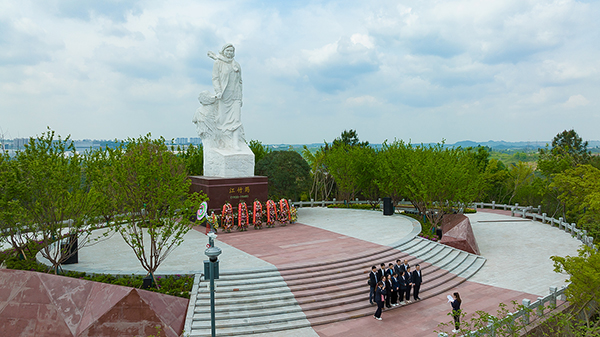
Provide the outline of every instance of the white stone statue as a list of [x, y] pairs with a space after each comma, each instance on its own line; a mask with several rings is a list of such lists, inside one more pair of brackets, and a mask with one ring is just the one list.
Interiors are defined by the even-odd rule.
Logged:
[[233, 44], [225, 44], [218, 55], [209, 51], [208, 56], [215, 60], [213, 68], [212, 78], [215, 94], [205, 91], [200, 93], [198, 98], [201, 104], [193, 119], [203, 143], [204, 161], [204, 175], [229, 178], [254, 176], [254, 155], [245, 142], [243, 126], [241, 120], [242, 94], [242, 87], [241, 66], [234, 60], [235, 50]]

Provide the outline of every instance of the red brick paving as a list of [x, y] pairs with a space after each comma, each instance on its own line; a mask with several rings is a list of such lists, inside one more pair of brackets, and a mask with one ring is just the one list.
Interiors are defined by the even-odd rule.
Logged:
[[[481, 310], [491, 313], [497, 312], [499, 303], [506, 303], [512, 309], [511, 300], [521, 303], [523, 298], [536, 299], [536, 295], [466, 281], [452, 291], [403, 307], [399, 307], [383, 312], [381, 322], [370, 316], [312, 327], [320, 336], [359, 337], [380, 335], [389, 336], [435, 336], [441, 322], [449, 322], [453, 319], [447, 315], [451, 308], [446, 296], [455, 291], [459, 292], [463, 300], [462, 308], [467, 314], [466, 319], [470, 319], [475, 311]], [[296, 223], [284, 227], [266, 228], [259, 230], [250, 229], [245, 232], [219, 233], [219, 240], [273, 264], [278, 267], [328, 260], [336, 261], [370, 252], [379, 251], [387, 247], [314, 227]], [[496, 210], [484, 210], [500, 214], [511, 211]]]
[[273, 264], [278, 267], [295, 264], [304, 265], [313, 262], [338, 261], [368, 253], [391, 248], [311, 226], [295, 223], [284, 227], [264, 228], [260, 230], [250, 229], [244, 232], [218, 233], [218, 240]]

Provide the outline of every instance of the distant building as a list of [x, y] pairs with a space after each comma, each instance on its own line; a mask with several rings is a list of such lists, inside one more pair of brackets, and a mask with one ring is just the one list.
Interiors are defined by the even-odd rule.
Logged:
[[189, 138], [190, 144], [196, 145], [198, 145], [202, 144], [201, 138], [197, 137], [191, 137]]
[[175, 139], [175, 144], [180, 145], [184, 145], [188, 144], [188, 138], [186, 137], [180, 137]]
[[29, 140], [29, 138], [16, 138], [14, 139], [13, 140], [13, 149], [15, 150], [24, 149], [24, 145], [28, 144]]

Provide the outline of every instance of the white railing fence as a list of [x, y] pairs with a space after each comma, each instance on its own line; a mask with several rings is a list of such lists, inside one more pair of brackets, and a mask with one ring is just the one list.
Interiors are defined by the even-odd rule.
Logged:
[[588, 235], [587, 231], [585, 230], [578, 229], [576, 224], [565, 222], [561, 216], [557, 219], [547, 216], [547, 214], [541, 212], [541, 206], [536, 207], [528, 206], [519, 206], [518, 202], [515, 205], [497, 204], [493, 201], [492, 203], [473, 203], [473, 207], [509, 210], [511, 211], [511, 216], [521, 216], [523, 219], [530, 218], [535, 221], [541, 221], [542, 223], [546, 223], [552, 226], [556, 226], [560, 229], [570, 233], [573, 236], [589, 247], [594, 248], [593, 237]]
[[[489, 336], [496, 337], [500, 331], [505, 332], [511, 332], [515, 333], [530, 323], [536, 318], [543, 318], [547, 308], [550, 311], [557, 307], [557, 300], [566, 301], [565, 291], [568, 286], [563, 286], [562, 288], [552, 287], [549, 288], [549, 295], [543, 297], [539, 297], [536, 301], [532, 302], [528, 299], [522, 299], [522, 308], [514, 313], [510, 313], [504, 318], [495, 322], [491, 322], [486, 326], [474, 331], [468, 332], [462, 336], [476, 337]], [[440, 332], [436, 335], [439, 337], [447, 337], [448, 333]], [[532, 317], [534, 315], [537, 317]]]

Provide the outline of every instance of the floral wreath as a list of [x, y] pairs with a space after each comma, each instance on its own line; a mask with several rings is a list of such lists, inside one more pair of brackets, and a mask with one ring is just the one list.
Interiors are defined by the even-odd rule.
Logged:
[[253, 202], [253, 224], [255, 229], [262, 229], [262, 222], [263, 208], [261, 203], [258, 199]]
[[238, 206], [238, 230], [243, 231], [247, 230], [248, 224], [248, 215], [247, 206], [245, 202], [241, 201]]
[[290, 216], [289, 205], [288, 201], [286, 199], [282, 198], [279, 202], [279, 212], [278, 217], [280, 222], [282, 226], [284, 226], [288, 223], [289, 223]]
[[267, 224], [266, 222], [267, 227], [274, 227], [275, 222], [277, 217], [277, 209], [276, 205], [274, 201], [269, 199], [266, 203], [267, 215]]
[[231, 230], [233, 226], [233, 221], [234, 219], [232, 207], [230, 203], [226, 202], [222, 209], [222, 226], [225, 232], [231, 232]]

